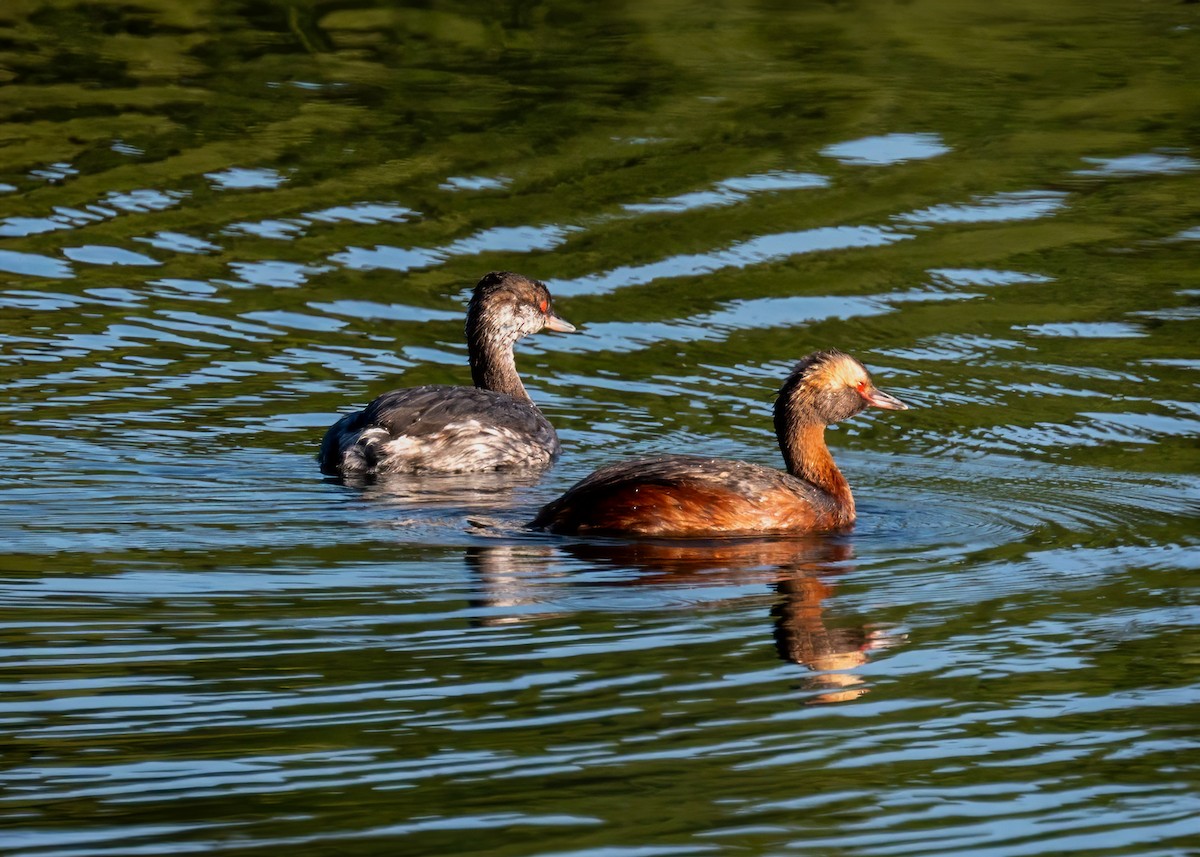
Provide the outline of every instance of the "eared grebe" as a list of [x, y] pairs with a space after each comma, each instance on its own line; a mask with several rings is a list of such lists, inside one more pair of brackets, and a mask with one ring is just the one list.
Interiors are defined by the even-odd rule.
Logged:
[[775, 407], [775, 429], [788, 472], [738, 461], [676, 455], [638, 459], [604, 466], [543, 507], [529, 526], [558, 533], [630, 535], [675, 538], [693, 538], [819, 532], [843, 529], [855, 521], [855, 507], [850, 488], [834, 462], [824, 441], [825, 426], [849, 418], [870, 406], [897, 411], [908, 408], [900, 400], [875, 388], [864, 366], [856, 359], [835, 349], [811, 354], [799, 363], [782, 386]]
[[550, 293], [543, 283], [511, 272], [491, 272], [478, 281], [469, 304], [465, 330], [474, 387], [432, 385], [396, 390], [379, 396], [364, 409], [342, 418], [325, 433], [318, 458], [323, 473], [363, 476], [397, 473], [452, 472], [545, 468], [559, 455], [560, 445], [554, 428], [531, 400], [516, 370], [512, 348], [517, 340], [544, 329], [568, 332], [576, 329], [553, 312]]

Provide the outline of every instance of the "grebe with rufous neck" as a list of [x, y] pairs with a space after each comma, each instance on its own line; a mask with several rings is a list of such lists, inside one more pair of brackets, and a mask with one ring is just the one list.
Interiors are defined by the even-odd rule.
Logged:
[[798, 364], [782, 386], [775, 405], [774, 424], [787, 472], [745, 462], [680, 455], [667, 455], [616, 463], [600, 468], [541, 509], [529, 526], [556, 533], [688, 538], [794, 534], [843, 530], [856, 521], [855, 503], [848, 484], [835, 463], [824, 440], [825, 427], [853, 416], [870, 407], [892, 410], [908, 409], [899, 399], [876, 388], [862, 362], [836, 349], [810, 354]]
[[543, 283], [512, 272], [493, 272], [484, 276], [475, 287], [468, 308], [465, 330], [474, 387], [432, 385], [396, 390], [379, 396], [364, 409], [343, 417], [325, 433], [318, 457], [322, 473], [361, 477], [402, 473], [471, 472], [510, 469], [544, 469], [558, 457], [561, 447], [554, 428], [531, 400], [516, 370], [513, 347], [519, 339], [545, 329], [569, 333], [576, 328], [553, 312], [551, 294]]

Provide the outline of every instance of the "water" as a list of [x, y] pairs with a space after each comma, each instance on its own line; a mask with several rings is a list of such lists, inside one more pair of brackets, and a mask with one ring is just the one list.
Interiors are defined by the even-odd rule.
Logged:
[[[16, 4], [3, 15], [0, 163], [0, 545], [1, 852], [18, 856], [211, 853], [570, 855], [576, 857], [794, 853], [877, 855], [1195, 854], [1200, 838], [1197, 597], [1200, 237], [1199, 6], [1110, 2], [1009, 5], [921, 0], [905, 4], [423, 4]], [[861, 522], [849, 536], [678, 545], [542, 537], [521, 528], [539, 505], [603, 462], [642, 452], [692, 451], [777, 465], [769, 403], [794, 360], [828, 345], [855, 352], [913, 411], [860, 416], [830, 435], [857, 497]], [[467, 381], [461, 322], [469, 286], [492, 268], [545, 278], [579, 333], [526, 339], [517, 364], [564, 440], [565, 456], [543, 479], [448, 478], [356, 488], [321, 478], [312, 459], [322, 430], [341, 413], [394, 386]]]

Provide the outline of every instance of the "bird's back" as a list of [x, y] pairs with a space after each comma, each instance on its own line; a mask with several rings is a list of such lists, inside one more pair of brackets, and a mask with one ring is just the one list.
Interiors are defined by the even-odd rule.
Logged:
[[559, 455], [560, 445], [553, 427], [534, 405], [503, 394], [477, 388], [433, 385], [393, 391], [379, 396], [364, 409], [342, 418], [325, 433], [319, 457], [323, 472], [346, 475], [409, 472], [457, 472], [515, 468], [545, 467]]
[[840, 521], [835, 500], [816, 487], [779, 470], [740, 461], [673, 455], [627, 461], [602, 467], [541, 509], [531, 526], [561, 533], [620, 534], [677, 538], [796, 533], [833, 529], [847, 522]]

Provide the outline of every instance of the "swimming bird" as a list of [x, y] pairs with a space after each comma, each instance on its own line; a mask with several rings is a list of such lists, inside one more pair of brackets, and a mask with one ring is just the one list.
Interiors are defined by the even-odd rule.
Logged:
[[609, 464], [592, 473], [542, 509], [528, 526], [557, 533], [693, 538], [822, 532], [846, 529], [856, 520], [856, 510], [850, 487], [833, 460], [824, 439], [826, 426], [854, 416], [869, 407], [893, 410], [908, 409], [898, 398], [876, 388], [862, 362], [838, 350], [825, 350], [804, 357], [785, 381], [775, 402], [774, 425], [787, 472], [741, 461], [681, 455], [665, 455]]
[[323, 473], [346, 476], [375, 476], [400, 473], [459, 472], [546, 468], [560, 455], [561, 446], [554, 428], [530, 398], [516, 370], [513, 347], [519, 339], [545, 329], [562, 332], [572, 332], [576, 328], [554, 312], [550, 293], [544, 283], [512, 272], [489, 272], [477, 283], [469, 303], [465, 329], [473, 387], [431, 385], [395, 390], [381, 395], [363, 409], [342, 417], [325, 433], [318, 458]]

